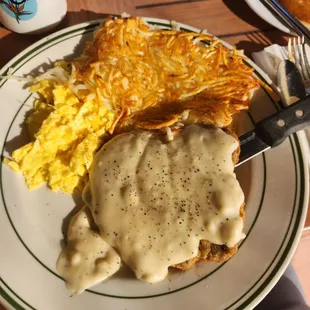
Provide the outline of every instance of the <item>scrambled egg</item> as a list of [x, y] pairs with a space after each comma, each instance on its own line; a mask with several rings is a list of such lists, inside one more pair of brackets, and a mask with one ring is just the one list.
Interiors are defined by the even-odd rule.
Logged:
[[95, 153], [102, 143], [102, 136], [112, 124], [114, 119], [114, 114], [98, 103], [95, 99], [90, 96], [84, 96], [79, 91], [79, 99], [69, 87], [49, 79], [43, 80], [32, 86], [31, 91], [39, 93], [41, 96], [35, 103], [33, 112], [27, 120], [29, 131], [34, 140], [12, 153], [13, 160], [4, 159], [5, 161], [13, 170], [22, 172], [28, 187], [32, 189], [46, 182], [54, 192], [60, 190], [67, 193], [72, 193], [75, 187], [79, 186], [82, 188], [88, 179], [88, 171]]

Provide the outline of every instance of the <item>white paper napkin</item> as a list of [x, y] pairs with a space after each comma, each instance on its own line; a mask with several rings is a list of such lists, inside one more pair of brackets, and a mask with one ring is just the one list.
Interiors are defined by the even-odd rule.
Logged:
[[[263, 51], [254, 53], [252, 55], [254, 62], [268, 75], [275, 85], [277, 85], [277, 72], [279, 64], [284, 60], [288, 58], [288, 50], [287, 46], [283, 47], [276, 44], [266, 47]], [[306, 151], [308, 151], [308, 157], [309, 169], [310, 167], [310, 128], [305, 131], [305, 136], [308, 143], [308, 147]], [[310, 60], [310, 48], [307, 44], [306, 48], [306, 52], [309, 60]]]
[[288, 52], [287, 47], [283, 47], [276, 44], [263, 48], [265, 49], [260, 52], [253, 53], [252, 56], [254, 61], [264, 72], [268, 74], [272, 81], [276, 84], [277, 84], [277, 70], [279, 65], [282, 60], [288, 59]]
[[[252, 55], [254, 61], [264, 72], [268, 74], [272, 81], [277, 85], [277, 70], [279, 65], [282, 60], [288, 59], [288, 50], [287, 46], [280, 46], [276, 44], [272, 45], [263, 49], [263, 51], [254, 53]], [[305, 50], [307, 55], [310, 63], [310, 46], [305, 44]], [[293, 52], [294, 57], [296, 57], [299, 61], [300, 57], [298, 52], [296, 56]], [[298, 60], [297, 65], [298, 69], [301, 70]], [[304, 82], [309, 82], [308, 80]]]

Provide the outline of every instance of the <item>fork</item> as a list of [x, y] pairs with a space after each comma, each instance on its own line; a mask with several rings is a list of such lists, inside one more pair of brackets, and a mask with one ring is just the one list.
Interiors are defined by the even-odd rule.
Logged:
[[297, 36], [299, 37], [294, 37], [293, 39], [289, 38], [288, 47], [288, 57], [290, 61], [294, 62], [301, 74], [305, 85], [306, 91], [309, 95], [310, 93], [310, 63], [307, 55], [305, 42], [304, 37]]

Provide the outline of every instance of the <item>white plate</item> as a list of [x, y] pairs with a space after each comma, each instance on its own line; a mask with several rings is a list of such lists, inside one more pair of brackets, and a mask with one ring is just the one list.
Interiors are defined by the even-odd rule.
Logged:
[[262, 4], [260, 0], [245, 0], [246, 2], [254, 12], [268, 23], [282, 31], [288, 33], [293, 33], [291, 29], [289, 28], [282, 22], [276, 17], [275, 17], [273, 13], [269, 10]]
[[[1, 291], [2, 300], [9, 308], [18, 309], [61, 310], [109, 309], [122, 310], [184, 309], [206, 310], [251, 309], [270, 291], [286, 268], [293, 254], [302, 231], [308, 204], [308, 175], [302, 137], [298, 135], [293, 135], [277, 148], [237, 168], [238, 177], [245, 192], [247, 201], [245, 230], [248, 236], [241, 244], [239, 251], [233, 258], [224, 264], [208, 263], [201, 263], [189, 271], [170, 274], [169, 279], [158, 284], [150, 285], [123, 273], [118, 274], [106, 282], [98, 285], [78, 296], [70, 297], [62, 280], [56, 272], [55, 263], [61, 247], [60, 242], [63, 237], [61, 230], [62, 222], [76, 205], [71, 195], [52, 193], [45, 186], [30, 192], [26, 187], [22, 176], [14, 173], [6, 165], [1, 165], [0, 238], [0, 253]], [[98, 20], [68, 28], [47, 37], [27, 49], [16, 57], [1, 71], [2, 75], [11, 66], [15, 75], [21, 75], [36, 72], [43, 63], [73, 56], [80, 53], [85, 41], [91, 38], [91, 33], [98, 25]], [[1, 112], [0, 117], [0, 144], [3, 145], [2, 155], [6, 155], [15, 148], [26, 142], [22, 124], [26, 113], [31, 107], [33, 98], [19, 81], [0, 81]], [[239, 133], [244, 132], [252, 127], [252, 120], [257, 121], [280, 108], [270, 98], [264, 90], [260, 89], [255, 96], [250, 114], [245, 113], [238, 118]], [[171, 26], [168, 20], [147, 19], [150, 23], [165, 27]], [[183, 29], [192, 30], [199, 30], [182, 24]], [[261, 76], [266, 76], [260, 71]]]

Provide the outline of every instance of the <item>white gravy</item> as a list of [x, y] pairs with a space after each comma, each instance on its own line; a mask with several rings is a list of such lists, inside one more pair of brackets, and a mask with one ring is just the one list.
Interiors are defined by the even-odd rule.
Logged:
[[72, 293], [81, 293], [86, 289], [106, 279], [116, 272], [120, 268], [121, 260], [119, 256], [111, 246], [104, 241], [96, 231], [92, 229], [91, 224], [92, 220], [92, 216], [88, 208], [84, 207], [81, 211], [72, 218], [69, 226], [67, 238], [67, 246], [61, 253], [57, 261], [57, 272], [65, 279], [67, 288]]
[[[140, 131], [121, 134], [110, 141], [97, 153], [92, 166], [89, 185], [84, 192], [84, 199], [91, 209], [95, 221], [104, 240], [117, 250], [123, 260], [135, 273], [137, 278], [153, 283], [163, 280], [167, 276], [169, 266], [183, 262], [197, 255], [200, 240], [204, 239], [216, 244], [232, 247], [243, 238], [243, 221], [240, 215], [240, 208], [244, 201], [244, 195], [234, 173], [234, 166], [231, 156], [238, 146], [237, 140], [220, 129], [208, 128], [197, 125], [190, 125], [175, 136], [173, 141], [167, 142], [155, 133]], [[89, 251], [96, 253], [89, 245]]]

